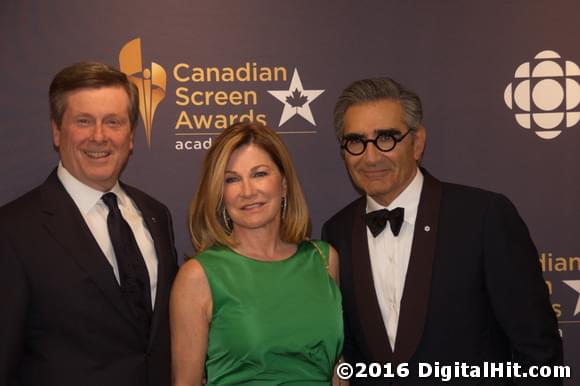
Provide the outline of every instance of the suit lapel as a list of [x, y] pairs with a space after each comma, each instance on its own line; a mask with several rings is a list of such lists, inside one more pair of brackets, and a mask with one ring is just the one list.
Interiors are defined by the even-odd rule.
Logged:
[[394, 358], [397, 363], [408, 362], [411, 357], [416, 350], [422, 336], [426, 320], [427, 310], [430, 297], [431, 279], [434, 255], [436, 246], [439, 216], [442, 193], [442, 184], [422, 169], [424, 176], [423, 188], [421, 193], [414, 233], [410, 259], [401, 302]]
[[366, 227], [364, 219], [366, 201], [363, 196], [357, 203], [354, 208], [354, 212], [351, 253], [351, 258], [353, 277], [354, 297], [356, 300], [357, 313], [368, 350], [372, 359], [386, 363], [392, 360], [392, 352], [377, 299], [372, 272], [369, 254]]
[[115, 277], [111, 266], [102, 252], [76, 205], [59, 181], [55, 171], [48, 178], [42, 187], [42, 210], [44, 217], [44, 225], [47, 230], [69, 255], [92, 280], [123, 317], [136, 327], [135, 322], [125, 301]]

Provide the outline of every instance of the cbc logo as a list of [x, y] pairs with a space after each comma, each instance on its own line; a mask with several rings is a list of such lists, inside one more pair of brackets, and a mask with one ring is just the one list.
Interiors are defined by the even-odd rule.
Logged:
[[575, 126], [580, 120], [580, 85], [578, 81], [580, 77], [580, 68], [576, 63], [562, 59], [558, 53], [550, 50], [539, 52], [532, 61], [523, 63], [515, 70], [514, 81], [508, 84], [504, 92], [504, 99], [506, 104], [514, 113], [515, 119], [521, 127], [533, 130], [538, 137], [548, 140], [560, 135], [564, 127], [569, 128]]

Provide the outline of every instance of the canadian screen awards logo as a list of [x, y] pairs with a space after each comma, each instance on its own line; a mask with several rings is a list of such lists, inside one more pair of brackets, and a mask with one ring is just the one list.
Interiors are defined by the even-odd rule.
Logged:
[[[241, 121], [255, 121], [268, 125], [269, 115], [262, 101], [262, 95], [277, 99], [283, 106], [278, 126], [287, 125], [285, 131], [277, 131], [281, 134], [315, 134], [316, 132], [298, 121], [294, 126], [286, 123], [295, 118], [304, 120], [313, 126], [317, 126], [311, 106], [325, 90], [304, 87], [297, 68], [295, 68], [288, 86], [290, 70], [283, 64], [265, 65], [251, 58], [217, 66], [213, 65], [201, 66], [186, 59], [164, 66], [144, 59], [141, 38], [136, 38], [123, 45], [119, 52], [119, 67], [138, 88], [140, 103], [139, 108], [145, 131], [147, 143], [150, 148], [153, 141], [153, 124], [156, 111], [160, 104], [169, 102], [173, 108], [169, 115], [174, 114], [174, 121], [175, 150], [208, 150], [212, 143], [212, 138], [234, 123]], [[168, 80], [177, 83], [175, 90], [168, 90]], [[295, 129], [301, 123], [301, 128]]]
[[573, 315], [575, 316], [579, 314], [580, 314], [580, 280], [563, 280], [564, 285], [565, 284], [577, 292], [578, 296], [578, 297]]
[[514, 80], [506, 86], [504, 93], [504, 100], [507, 106], [514, 112], [514, 116], [518, 124], [523, 128], [533, 130], [538, 137], [548, 140], [555, 138], [561, 134], [563, 129], [576, 126], [580, 120], [580, 67], [572, 61], [562, 59], [556, 51], [546, 50], [538, 53], [531, 61], [520, 64], [515, 71]]
[[136, 38], [123, 46], [119, 54], [119, 58], [120, 70], [127, 75], [130, 81], [137, 87], [139, 94], [139, 107], [144, 126], [148, 146], [151, 147], [153, 117], [160, 102], [165, 98], [166, 92], [167, 77], [165, 69], [159, 64], [152, 62], [149, 68], [144, 68], [142, 62], [142, 57], [141, 42], [140, 38]]
[[286, 90], [268, 90], [268, 92], [284, 105], [281, 117], [278, 126], [279, 128], [291, 118], [296, 115], [300, 116], [316, 127], [316, 124], [310, 107], [310, 103], [320, 96], [325, 90], [306, 90], [303, 86], [297, 69], [295, 67], [289, 88]]

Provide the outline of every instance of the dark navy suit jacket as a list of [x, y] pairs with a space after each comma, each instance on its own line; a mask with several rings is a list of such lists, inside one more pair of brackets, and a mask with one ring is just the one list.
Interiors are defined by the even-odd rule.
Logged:
[[0, 209], [0, 384], [7, 386], [170, 386], [170, 346], [168, 312], [168, 301], [170, 289], [177, 267], [171, 218], [167, 208], [139, 190], [123, 185], [124, 189], [137, 205], [153, 239], [158, 259], [158, 284], [151, 328], [148, 337], [141, 333], [123, 297], [110, 265], [96, 242], [74, 202], [53, 172], [42, 185]]

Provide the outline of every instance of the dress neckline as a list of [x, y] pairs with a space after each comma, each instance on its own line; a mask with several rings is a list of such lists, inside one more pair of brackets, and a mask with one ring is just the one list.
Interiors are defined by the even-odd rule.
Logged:
[[226, 248], [228, 249], [234, 254], [247, 260], [258, 263], [270, 264], [283, 263], [292, 260], [298, 253], [304, 243], [304, 241], [302, 241], [297, 244], [296, 243], [296, 248], [294, 252], [288, 256], [284, 258], [276, 260], [262, 260], [258, 259], [245, 255], [242, 254], [231, 248], [227, 247]]

